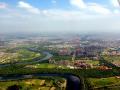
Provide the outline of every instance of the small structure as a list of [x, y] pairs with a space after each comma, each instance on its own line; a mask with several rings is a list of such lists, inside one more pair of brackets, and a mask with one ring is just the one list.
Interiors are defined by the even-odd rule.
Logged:
[[113, 69], [106, 66], [99, 66], [98, 69], [101, 70], [110, 70]]
[[120, 79], [120, 76], [114, 76], [118, 79]]

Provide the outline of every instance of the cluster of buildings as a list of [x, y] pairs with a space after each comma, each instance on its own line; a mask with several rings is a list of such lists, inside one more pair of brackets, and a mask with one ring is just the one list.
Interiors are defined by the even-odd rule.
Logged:
[[120, 62], [114, 63], [114, 62], [112, 63], [118, 67], [120, 67]]
[[87, 61], [79, 60], [71, 61], [67, 60], [63, 60], [57, 61], [53, 60], [49, 60], [49, 63], [55, 64], [59, 66], [60, 67], [61, 66], [65, 66], [71, 69], [82, 69], [93, 68], [94, 65], [91, 64], [86, 62]]
[[85, 57], [93, 57], [94, 59], [98, 59], [98, 55], [100, 51], [101, 53], [102, 49], [103, 48], [96, 46], [88, 46], [84, 47], [80, 47], [75, 49], [76, 50], [66, 49], [68, 48], [63, 48], [58, 51], [58, 55], [73, 55], [75, 53], [76, 56]]
[[88, 68], [92, 68], [93, 66], [92, 65], [87, 63], [84, 61], [78, 61], [74, 63], [74, 66], [77, 68], [83, 68], [87, 69]]
[[64, 49], [60, 49], [58, 52], [58, 55], [71, 55], [72, 51], [66, 48], [62, 48]]
[[100, 52], [102, 51], [102, 48], [98, 46], [84, 46], [86, 47], [81, 47], [77, 49], [76, 50], [76, 55], [79, 56], [93, 57], [96, 57], [99, 53]]

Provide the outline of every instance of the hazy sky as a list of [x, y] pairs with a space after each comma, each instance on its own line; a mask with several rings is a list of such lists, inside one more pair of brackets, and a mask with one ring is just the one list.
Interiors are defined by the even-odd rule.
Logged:
[[68, 31], [77, 32], [90, 32], [94, 31], [107, 32], [120, 32], [120, 7], [118, 2], [117, 1], [119, 0], [0, 0], [0, 32], [50, 32], [48, 31], [52, 32], [54, 31], [58, 32], [62, 31], [63, 32], [70, 32]]

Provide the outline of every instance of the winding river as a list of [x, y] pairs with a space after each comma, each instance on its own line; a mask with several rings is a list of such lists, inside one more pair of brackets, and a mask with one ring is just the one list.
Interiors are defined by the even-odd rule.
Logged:
[[[81, 90], [83, 87], [83, 83], [82, 82], [78, 77], [71, 74], [67, 74], [53, 73], [51, 73], [47, 74], [49, 73], [44, 74], [46, 73], [42, 74], [38, 73], [40, 74], [35, 74], [21, 75], [20, 74], [13, 76], [15, 75], [11, 76], [5, 76], [7, 77], [3, 76], [5, 77], [0, 76], [0, 81], [15, 80], [25, 79], [29, 78], [27, 79], [32, 78], [44, 76], [48, 76], [46, 77], [51, 76], [52, 76], [55, 77], [53, 76], [63, 77], [67, 79], [67, 90], [71, 90], [69, 89], [76, 90]], [[44, 58], [40, 59], [34, 59], [30, 62], [18, 62], [14, 64], [21, 65], [19, 64], [24, 65], [36, 63], [42, 62], [47, 60], [51, 58], [53, 55], [46, 51], [42, 52], [42, 53], [46, 55]], [[10, 66], [12, 64], [0, 64], [0, 67]], [[40, 51], [33, 49], [28, 49], [32, 51], [41, 53]]]

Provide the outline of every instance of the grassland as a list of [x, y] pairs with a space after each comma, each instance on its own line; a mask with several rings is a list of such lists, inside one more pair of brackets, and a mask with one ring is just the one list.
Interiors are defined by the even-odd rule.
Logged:
[[104, 88], [108, 87], [106, 88], [111, 88], [112, 90], [113, 87], [117, 87], [117, 90], [120, 90], [120, 78], [114, 77], [109, 77], [105, 78], [89, 78], [88, 81], [91, 87], [95, 89], [102, 88], [100, 89]]
[[54, 68], [52, 69], [57, 68], [67, 69], [67, 67], [62, 65], [59, 67], [58, 65], [46, 63], [38, 63], [40, 64], [27, 65], [26, 66], [26, 67], [37, 68], [41, 68], [46, 69], [44, 68], [48, 69], [46, 68], [50, 69]]
[[104, 59], [108, 61], [112, 62], [117, 60], [120, 61], [120, 56], [114, 55], [116, 56], [104, 56]]
[[114, 56], [104, 56], [104, 59], [107, 60], [107, 61], [112, 63], [120, 67], [120, 56], [116, 56], [118, 55]]
[[8, 53], [4, 52], [1, 52], [0, 55], [0, 64], [2, 64], [14, 62], [19, 62], [26, 61], [30, 61], [35, 58], [38, 58], [39, 56], [39, 58], [43, 56], [39, 53], [35, 52], [34, 52], [24, 49], [19, 49], [17, 50], [16, 50], [12, 52], [6, 52]]

